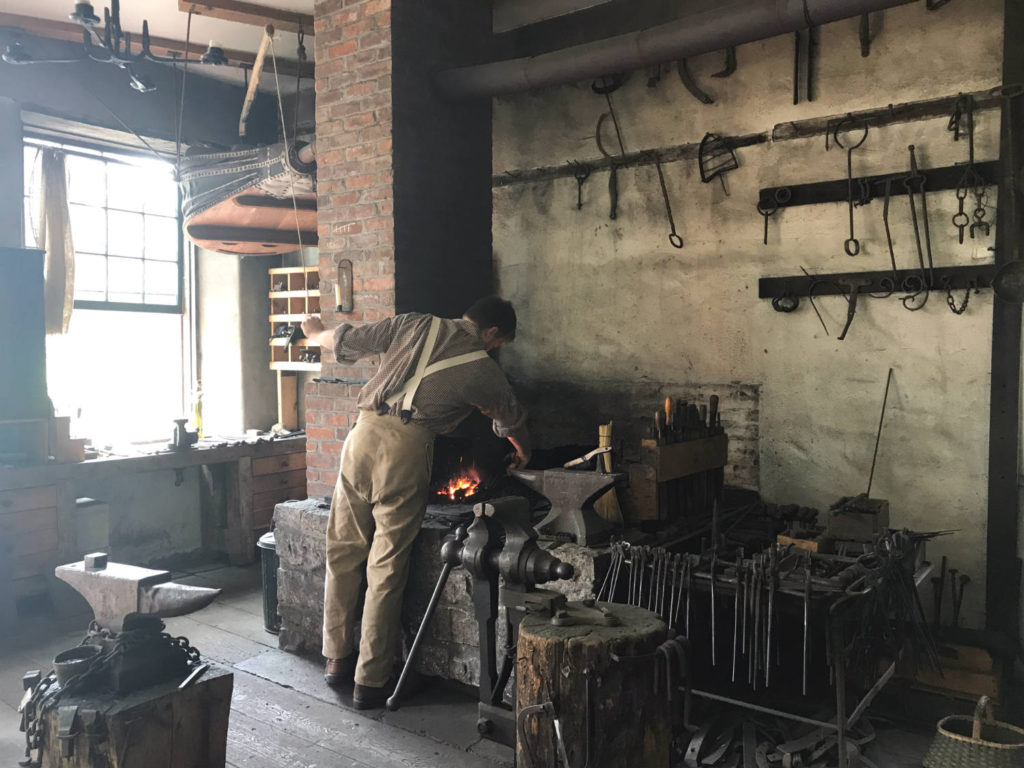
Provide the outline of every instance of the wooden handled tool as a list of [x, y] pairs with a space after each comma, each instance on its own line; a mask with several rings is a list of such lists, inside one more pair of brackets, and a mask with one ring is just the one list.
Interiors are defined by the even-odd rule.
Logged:
[[271, 45], [274, 32], [274, 26], [267, 24], [264, 30], [264, 34], [257, 52], [249, 79], [248, 86], [239, 121], [239, 136], [243, 138], [246, 134], [246, 122], [253, 103], [267, 52]]

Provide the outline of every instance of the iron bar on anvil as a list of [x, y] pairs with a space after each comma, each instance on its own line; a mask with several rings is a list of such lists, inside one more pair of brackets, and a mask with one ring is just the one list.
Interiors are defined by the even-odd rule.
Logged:
[[[759, 191], [759, 205], [765, 209], [770, 209], [833, 202], [847, 202], [849, 194], [849, 180], [845, 178], [830, 181], [764, 188]], [[907, 176], [907, 172], [902, 172], [852, 178], [856, 204], [861, 205], [869, 203], [874, 199], [884, 197], [886, 182], [895, 182], [891, 187], [895, 195], [897, 191], [901, 194], [906, 191], [900, 184]], [[961, 184], [967, 165], [962, 164], [921, 170], [921, 175], [925, 177], [928, 192], [940, 190], [955, 190]], [[975, 170], [988, 186], [995, 186], [1000, 166], [997, 161], [975, 163]]]
[[[870, 281], [859, 289], [862, 296], [872, 293], [904, 292], [910, 289], [902, 287], [909, 278], [920, 279], [921, 269], [904, 269], [896, 271], [888, 270], [843, 273], [802, 275], [787, 277], [771, 277], [759, 279], [759, 298], [766, 299], [789, 297], [809, 297], [812, 287], [814, 297], [832, 295], [848, 295], [850, 280]], [[996, 271], [995, 264], [934, 267], [934, 285], [929, 287], [933, 290], [959, 290], [989, 288]]]

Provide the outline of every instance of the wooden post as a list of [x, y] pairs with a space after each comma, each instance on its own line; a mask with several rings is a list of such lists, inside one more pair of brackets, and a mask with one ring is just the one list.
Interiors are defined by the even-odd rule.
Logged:
[[[577, 603], [569, 603], [569, 626], [555, 626], [549, 616], [527, 615], [520, 628], [517, 659], [517, 710], [551, 700], [560, 723], [570, 766], [582, 766], [587, 762], [589, 746], [589, 764], [610, 768], [665, 768], [669, 767], [671, 730], [665, 690], [663, 666], [656, 662], [656, 648], [666, 639], [667, 627], [657, 615], [642, 608], [618, 604], [600, 603], [623, 623], [617, 627], [602, 626], [600, 610]], [[526, 745], [518, 740], [516, 750], [517, 765], [524, 765], [524, 750], [532, 766], [555, 766], [558, 752], [551, 718], [543, 715], [534, 715], [524, 722]], [[662, 678], [655, 692], [655, 676], [659, 670]], [[621, 661], [611, 660], [614, 653]]]
[[298, 407], [297, 374], [277, 370], [277, 389], [278, 423], [283, 430], [292, 431], [298, 429]]

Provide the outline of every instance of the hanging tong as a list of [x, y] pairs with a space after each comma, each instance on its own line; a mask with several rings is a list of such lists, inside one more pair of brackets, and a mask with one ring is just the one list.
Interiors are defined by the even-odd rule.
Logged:
[[671, 245], [676, 248], [683, 248], [683, 240], [677, 233], [669, 196], [660, 160], [655, 154], [654, 159], [668, 219], [670, 227], [670, 232], [668, 239]]
[[595, 137], [598, 148], [602, 155], [610, 160], [609, 181], [608, 185], [610, 202], [609, 218], [613, 220], [617, 219], [617, 208], [618, 198], [617, 177], [618, 167], [616, 158], [605, 149], [602, 137], [602, 129], [604, 121], [610, 117], [614, 126], [620, 157], [624, 157], [626, 153], [618, 120], [609, 94], [620, 87], [625, 80], [624, 76], [613, 75], [602, 78], [600, 87], [596, 82], [591, 86], [594, 92], [605, 96], [608, 108], [608, 112], [600, 114], [595, 131]]

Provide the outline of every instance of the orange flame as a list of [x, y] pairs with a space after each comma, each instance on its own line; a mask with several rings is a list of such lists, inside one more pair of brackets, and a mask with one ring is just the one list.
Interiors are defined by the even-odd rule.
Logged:
[[480, 481], [474, 477], [463, 475], [449, 480], [448, 484], [437, 492], [437, 494], [446, 496], [453, 501], [460, 499], [466, 498], [475, 494], [479, 487]]

